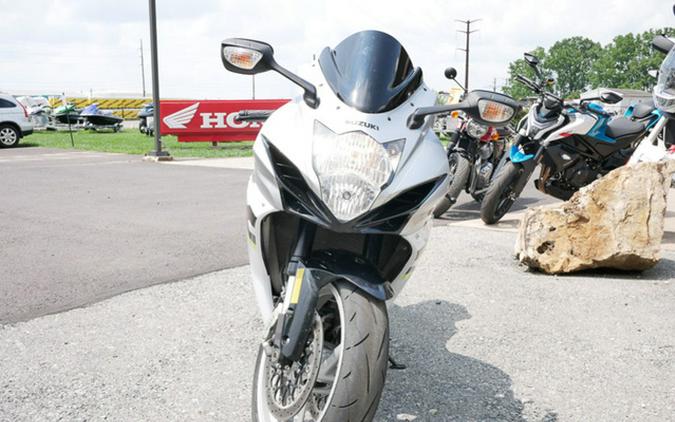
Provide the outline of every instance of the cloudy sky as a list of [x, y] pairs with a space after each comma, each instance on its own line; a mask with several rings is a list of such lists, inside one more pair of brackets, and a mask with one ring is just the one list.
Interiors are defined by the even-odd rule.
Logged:
[[[455, 66], [463, 79], [463, 53], [464, 35], [456, 31], [463, 28], [455, 19], [483, 19], [474, 25], [479, 31], [472, 35], [471, 88], [491, 87], [495, 78], [498, 85], [503, 84], [508, 63], [538, 45], [548, 47], [560, 38], [583, 35], [605, 44], [617, 34], [675, 25], [671, 0], [599, 0], [544, 2], [540, 0], [417, 0], [412, 2], [393, 0], [291, 0], [279, 1], [243, 0], [157, 0], [161, 97], [184, 98], [251, 98], [250, 77], [225, 72], [219, 58], [219, 42], [224, 38], [236, 36], [263, 40], [273, 44], [278, 62], [295, 71], [302, 71], [304, 65], [325, 46], [333, 46], [351, 33], [366, 29], [378, 29], [392, 34], [406, 47], [414, 63], [423, 68], [426, 81], [436, 89], [447, 89], [451, 84], [441, 76], [444, 67]], [[0, 90], [7, 92], [29, 91], [48, 93], [135, 93], [141, 93], [139, 41], [143, 40], [146, 51], [146, 82], [149, 87], [150, 68], [147, 1], [139, 0], [0, 0], [3, 23], [0, 27]], [[298, 94], [298, 90], [277, 75], [269, 73], [255, 77], [257, 98], [287, 97]]]

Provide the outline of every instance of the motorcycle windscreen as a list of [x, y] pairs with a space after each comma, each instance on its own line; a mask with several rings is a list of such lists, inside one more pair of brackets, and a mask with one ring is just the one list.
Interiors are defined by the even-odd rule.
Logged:
[[405, 49], [396, 39], [385, 33], [377, 31], [363, 31], [354, 34], [342, 41], [332, 50], [328, 47], [323, 50], [319, 59], [320, 68], [333, 92], [346, 104], [364, 113], [382, 113], [393, 109], [404, 102], [420, 85], [422, 78], [421, 69], [414, 67]]

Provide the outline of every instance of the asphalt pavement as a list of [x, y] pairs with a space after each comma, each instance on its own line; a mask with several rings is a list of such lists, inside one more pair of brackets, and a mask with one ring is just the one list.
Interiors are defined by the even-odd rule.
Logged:
[[[145, 163], [132, 156], [26, 148], [0, 151], [0, 198], [11, 198], [0, 207], [0, 257], [0, 410], [0, 421], [108, 420], [131, 421], [250, 421], [250, 392], [255, 354], [263, 331], [250, 284], [243, 247], [244, 189], [250, 166], [240, 160], [233, 167], [225, 160], [188, 160], [173, 164]], [[675, 249], [664, 248], [662, 262], [644, 273], [595, 271], [556, 277], [526, 271], [512, 258], [518, 215], [527, 206], [554, 201], [529, 188], [502, 224], [488, 228], [479, 223], [477, 206], [466, 196], [433, 228], [430, 242], [402, 295], [388, 305], [392, 333], [391, 354], [409, 369], [389, 372], [376, 420], [457, 421], [670, 421], [675, 413]], [[665, 241], [673, 240], [674, 230], [668, 230]], [[234, 266], [194, 278], [189, 276]]]
[[246, 263], [245, 240], [245, 186], [250, 172], [246, 170], [203, 167], [165, 166], [143, 161], [137, 156], [25, 147], [0, 150], [0, 309], [0, 323], [19, 321], [88, 304], [127, 291], [159, 283], [181, 279]]
[[[408, 286], [389, 307], [392, 330], [391, 354], [409, 367], [402, 371], [390, 370], [376, 421], [394, 421], [409, 414], [417, 421], [667, 421], [675, 414], [675, 318], [672, 311], [675, 300], [675, 252], [667, 251], [665, 258], [653, 269], [640, 274], [594, 272], [561, 278], [526, 272], [511, 257], [515, 233], [453, 226], [435, 227], [428, 246]], [[238, 267], [184, 281], [165, 284], [131, 292], [83, 308], [0, 327], [0, 420], [13, 421], [250, 421], [250, 393], [254, 359], [263, 329], [255, 304], [247, 267]]]

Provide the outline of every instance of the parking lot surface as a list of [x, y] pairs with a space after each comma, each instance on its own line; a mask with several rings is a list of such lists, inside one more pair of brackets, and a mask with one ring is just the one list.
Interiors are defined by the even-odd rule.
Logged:
[[[402, 295], [389, 305], [392, 330], [391, 354], [409, 367], [402, 371], [390, 370], [376, 421], [392, 421], [402, 414], [417, 416], [417, 421], [670, 421], [675, 411], [675, 318], [672, 311], [675, 300], [675, 253], [668, 251], [659, 266], [641, 274], [595, 272], [557, 278], [524, 271], [511, 257], [514, 233], [449, 226], [435, 228], [418, 268]], [[193, 279], [130, 292], [93, 305], [0, 328], [0, 413], [7, 421], [100, 420], [138, 421], [250, 421], [250, 392], [254, 358], [262, 331], [246, 267], [238, 267]]]
[[[0, 151], [1, 198], [11, 198], [0, 209], [0, 246], [3, 256], [0, 279], [0, 421], [107, 420], [137, 421], [250, 420], [250, 391], [254, 359], [263, 329], [255, 304], [244, 253], [244, 188], [251, 166], [246, 161], [184, 160], [177, 165], [146, 163], [133, 156], [31, 148]], [[466, 195], [434, 226], [430, 242], [405, 290], [388, 306], [391, 322], [391, 354], [409, 367], [402, 371], [390, 370], [376, 421], [393, 421], [409, 415], [417, 421], [665, 421], [675, 415], [675, 228], [671, 194], [664, 239], [664, 259], [654, 268], [643, 273], [593, 272], [557, 277], [524, 271], [512, 257], [519, 214], [528, 206], [556, 202], [529, 187], [501, 224], [487, 228], [478, 220], [478, 206]]]
[[245, 184], [249, 174], [246, 170], [218, 169], [203, 167], [163, 166], [143, 161], [137, 156], [38, 148], [18, 148], [0, 150], [0, 248], [0, 323], [22, 320], [87, 304], [126, 291], [158, 283], [180, 279], [245, 263]]

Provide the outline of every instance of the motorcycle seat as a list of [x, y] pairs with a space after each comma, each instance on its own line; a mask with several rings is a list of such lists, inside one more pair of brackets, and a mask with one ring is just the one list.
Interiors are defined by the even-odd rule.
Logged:
[[624, 117], [619, 117], [612, 120], [607, 124], [606, 133], [609, 137], [616, 139], [636, 137], [642, 133], [645, 129], [644, 124]]
[[641, 103], [634, 106], [632, 116], [636, 119], [641, 119], [645, 118], [651, 114], [655, 109], [655, 105], [648, 103]]

